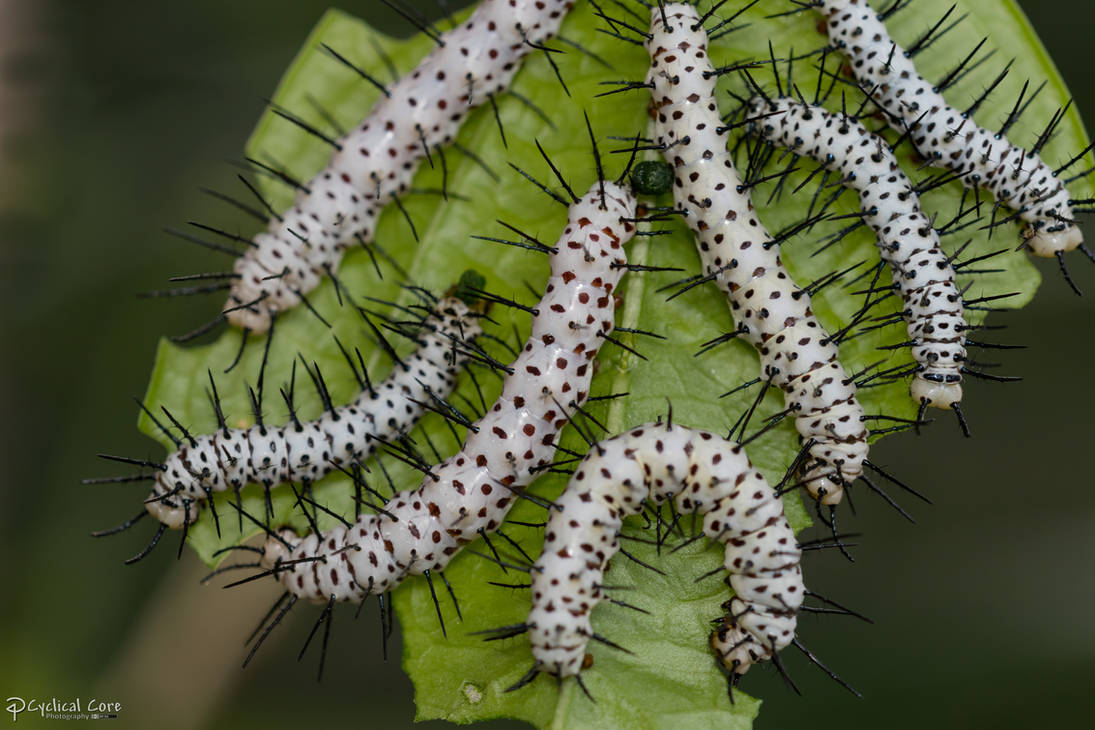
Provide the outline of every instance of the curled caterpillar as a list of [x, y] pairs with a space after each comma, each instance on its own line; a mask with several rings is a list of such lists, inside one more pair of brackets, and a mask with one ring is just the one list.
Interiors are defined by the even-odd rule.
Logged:
[[245, 429], [228, 428], [216, 405], [221, 428], [215, 433], [196, 437], [187, 433], [158, 468], [146, 510], [164, 526], [174, 529], [186, 528], [198, 519], [202, 505], [217, 492], [240, 489], [247, 484], [273, 485], [292, 482], [313, 483], [341, 466], [361, 463], [371, 455], [379, 442], [397, 438], [411, 429], [425, 410], [421, 404], [430, 402], [431, 395], [443, 397], [453, 390], [460, 368], [469, 359], [464, 345], [481, 334], [480, 313], [457, 297], [445, 297], [423, 319], [418, 329], [419, 348], [410, 356], [397, 362], [394, 371], [382, 384], [363, 384], [363, 393], [346, 405], [330, 408], [315, 421], [302, 422], [294, 416], [286, 426], [255, 425]]
[[363, 515], [352, 525], [298, 538], [287, 530], [267, 538], [263, 563], [293, 595], [317, 602], [340, 601], [358, 602], [395, 587], [408, 576], [443, 569], [463, 544], [497, 528], [518, 494], [553, 457], [558, 431], [568, 422], [567, 405], [581, 406], [586, 400], [598, 350], [614, 326], [614, 292], [626, 267], [625, 243], [634, 235], [635, 199], [629, 191], [611, 182], [598, 182], [570, 208], [568, 222], [555, 247], [550, 250], [551, 274], [543, 297], [535, 308], [531, 334], [518, 358], [511, 364], [500, 396], [484, 417], [469, 427], [469, 435], [461, 451], [435, 467], [417, 490], [395, 496], [375, 515]]
[[838, 360], [838, 348], [811, 310], [809, 292], [796, 287], [782, 263], [776, 244], [760, 222], [727, 150], [727, 128], [722, 124], [713, 93], [718, 77], [707, 55], [707, 34], [694, 7], [679, 2], [652, 9], [650, 35], [646, 43], [652, 61], [646, 80], [653, 90], [656, 143], [663, 148], [664, 157], [675, 169], [674, 199], [693, 232], [706, 276], [715, 280], [729, 301], [739, 332], [760, 352], [764, 374], [783, 390], [809, 457], [803, 468], [808, 493], [822, 504], [833, 506], [842, 500], [843, 486], [861, 477], [868, 450], [862, 411], [853, 381]]
[[918, 369], [911, 385], [911, 396], [919, 403], [939, 408], [960, 410], [962, 370], [966, 359], [966, 329], [963, 301], [949, 257], [940, 248], [938, 233], [925, 213], [921, 210], [917, 194], [885, 140], [869, 133], [858, 120], [790, 99], [755, 97], [747, 106], [753, 132], [771, 143], [814, 159], [841, 175], [842, 182], [856, 190], [866, 223], [874, 230], [882, 259], [890, 266], [898, 295], [904, 303], [902, 312]]
[[997, 200], [1010, 206], [1028, 225], [1023, 234], [1028, 250], [1040, 257], [1056, 257], [1083, 244], [1083, 236], [1076, 224], [1067, 189], [1054, 170], [1039, 157], [1038, 150], [1048, 137], [1029, 151], [1010, 143], [1003, 134], [986, 130], [974, 122], [970, 111], [962, 112], [949, 105], [937, 88], [920, 76], [908, 54], [891, 39], [879, 15], [863, 0], [817, 0], [815, 4], [825, 16], [830, 43], [848, 56], [853, 73], [869, 95], [885, 110], [888, 123], [900, 132], [908, 130], [918, 151], [933, 164], [951, 169], [967, 187], [983, 186], [989, 189]]
[[769, 658], [794, 640], [798, 612], [805, 594], [800, 565], [801, 552], [783, 512], [782, 501], [750, 461], [741, 446], [711, 433], [671, 424], [646, 424], [594, 445], [578, 467], [548, 520], [543, 551], [531, 573], [532, 605], [527, 624], [535, 663], [529, 681], [540, 671], [562, 677], [577, 676], [585, 664], [586, 646], [594, 634], [590, 614], [602, 597], [603, 575], [610, 559], [619, 550], [619, 534], [625, 517], [640, 513], [645, 499], [658, 504], [672, 499], [680, 514], [703, 515], [703, 534], [725, 545], [724, 565], [735, 593], [728, 609], [738, 622], [719, 657], [735, 683], [752, 665]]
[[464, 23], [440, 36], [433, 51], [412, 71], [389, 89], [358, 128], [337, 141], [329, 165], [302, 187], [291, 209], [271, 219], [266, 232], [257, 234], [234, 266], [235, 275], [226, 309], [229, 323], [260, 334], [269, 330], [272, 315], [294, 306], [336, 266], [350, 243], [370, 241], [380, 210], [396, 195], [405, 192], [421, 158], [453, 139], [468, 111], [507, 88], [523, 57], [556, 32], [572, 0], [543, 0], [533, 3], [485, 0]]

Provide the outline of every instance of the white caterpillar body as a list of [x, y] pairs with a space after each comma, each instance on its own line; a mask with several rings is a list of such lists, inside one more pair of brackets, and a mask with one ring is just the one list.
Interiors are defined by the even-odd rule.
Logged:
[[423, 321], [419, 334], [420, 348], [400, 363], [386, 380], [365, 391], [353, 401], [325, 413], [316, 420], [279, 426], [256, 425], [245, 429], [225, 429], [185, 442], [166, 458], [164, 467], [157, 479], [145, 508], [163, 524], [176, 529], [195, 522], [203, 502], [214, 493], [255, 483], [269, 487], [279, 483], [314, 482], [340, 466], [362, 462], [374, 452], [378, 439], [391, 440], [410, 430], [425, 410], [418, 403], [430, 403], [430, 393], [442, 397], [453, 391], [458, 373], [468, 356], [458, 344], [472, 340], [481, 333], [479, 315], [458, 298], [450, 297], [441, 300]]
[[874, 230], [881, 256], [891, 268], [896, 289], [904, 304], [903, 313], [914, 356], [919, 368], [910, 390], [915, 401], [941, 408], [949, 408], [962, 400], [961, 371], [966, 360], [964, 305], [949, 258], [940, 247], [938, 234], [926, 214], [921, 210], [917, 194], [885, 140], [869, 133], [857, 120], [788, 98], [768, 99], [756, 97], [748, 105], [748, 116], [757, 119], [752, 130], [773, 144], [814, 159], [840, 174], [843, 182], [857, 191], [865, 222]]
[[765, 375], [775, 374], [773, 382], [785, 391], [788, 406], [795, 410], [797, 431], [809, 444], [809, 459], [804, 469], [808, 492], [823, 504], [834, 505], [841, 500], [843, 486], [860, 477], [868, 450], [861, 406], [856, 398], [854, 384], [839, 362], [837, 349], [811, 310], [809, 295], [796, 287], [781, 262], [777, 247], [768, 245], [772, 239], [756, 216], [748, 195], [739, 191], [741, 181], [727, 150], [727, 137], [713, 95], [717, 77], [706, 54], [707, 37], [694, 6], [677, 3], [651, 10], [651, 37], [646, 43], [652, 59], [647, 81], [653, 85], [656, 142], [665, 146], [664, 157], [675, 169], [674, 197], [694, 233], [705, 274], [712, 275], [727, 297], [743, 336], [759, 350]]
[[[533, 320], [531, 336], [505, 379], [502, 393], [485, 416], [473, 425], [462, 450], [433, 469], [436, 478], [426, 477], [419, 489], [395, 496], [377, 515], [362, 516], [353, 525], [299, 538], [288, 532], [267, 540], [264, 563], [293, 594], [319, 602], [334, 600], [355, 602], [397, 586], [406, 576], [443, 569], [462, 545], [499, 526], [515, 498], [513, 491], [523, 489], [554, 456], [557, 432], [567, 423], [567, 404], [582, 404], [587, 397], [597, 351], [614, 326], [614, 292], [627, 264], [623, 246], [633, 235], [636, 203], [630, 192], [610, 182], [595, 186], [571, 208], [567, 225], [550, 257], [552, 273]], [[296, 545], [291, 551], [281, 540]]]
[[680, 514], [704, 514], [703, 533], [725, 545], [724, 565], [736, 595], [729, 608], [738, 625], [719, 657], [733, 675], [742, 676], [752, 664], [770, 657], [794, 640], [797, 614], [805, 593], [799, 561], [801, 552], [783, 512], [782, 501], [748, 459], [742, 446], [705, 431], [661, 423], [644, 425], [592, 447], [558, 500], [546, 527], [544, 549], [531, 574], [533, 603], [528, 622], [531, 644], [537, 670], [560, 676], [578, 675], [583, 665], [586, 646], [594, 633], [590, 613], [602, 597], [601, 585], [607, 564], [619, 547], [619, 535], [624, 518], [641, 512], [644, 499], [657, 503], [673, 499]]
[[360, 125], [340, 140], [328, 166], [303, 187], [289, 211], [270, 220], [267, 232], [258, 234], [234, 266], [235, 278], [226, 309], [230, 323], [255, 332], [268, 331], [272, 314], [297, 305], [302, 295], [315, 288], [325, 275], [336, 268], [345, 249], [357, 240], [370, 241], [379, 213], [392, 197], [406, 191], [419, 162], [428, 150], [452, 141], [469, 110], [508, 87], [522, 59], [535, 45], [554, 35], [573, 0], [542, 0], [516, 3], [511, 0], [484, 0], [465, 22], [441, 36], [441, 43], [409, 74], [393, 85]]
[[997, 200], [1011, 206], [1029, 226], [1024, 232], [1027, 247], [1037, 256], [1052, 257], [1075, 248], [1083, 242], [1083, 235], [1076, 225], [1068, 191], [1052, 169], [1036, 154], [1010, 143], [1004, 136], [982, 128], [967, 115], [949, 105], [935, 88], [919, 75], [912, 60], [891, 40], [881, 19], [865, 0], [816, 0], [826, 18], [830, 42], [848, 56], [856, 78], [887, 113], [889, 123], [902, 133], [911, 128], [911, 137], [918, 151], [934, 164], [946, 167], [961, 175], [964, 186], [985, 186]]

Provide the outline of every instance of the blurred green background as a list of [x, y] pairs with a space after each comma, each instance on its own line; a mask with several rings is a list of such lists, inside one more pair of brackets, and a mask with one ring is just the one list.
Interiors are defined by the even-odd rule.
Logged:
[[[136, 486], [81, 487], [80, 477], [114, 473], [93, 457], [97, 450], [159, 458], [158, 449], [135, 429], [136, 409], [129, 396], [143, 393], [158, 336], [187, 331], [220, 302], [144, 301], [134, 296], [176, 273], [218, 269], [224, 263], [165, 236], [159, 229], [191, 220], [226, 220], [224, 209], [198, 192], [198, 185], [230, 188], [244, 141], [283, 71], [326, 6], [326, 0], [192, 0], [182, 3], [40, 0], [0, 0], [0, 275], [3, 284], [2, 353], [4, 475], [0, 484], [0, 696], [106, 698], [124, 704], [115, 727], [242, 728], [408, 726], [414, 716], [411, 689], [399, 666], [398, 642], [382, 662], [376, 608], [370, 604], [357, 622], [339, 621], [324, 681], [316, 685], [314, 655], [299, 667], [293, 659], [315, 615], [299, 610], [246, 672], [239, 671], [243, 638], [276, 590], [258, 585], [235, 592], [195, 585], [204, 569], [188, 551], [177, 564], [172, 544], [135, 567], [122, 567], [148, 530], [96, 543], [86, 534], [127, 517]], [[1026, 376], [1018, 385], [971, 384], [967, 402], [975, 437], [965, 442], [945, 419], [918, 439], [911, 434], [887, 439], [872, 457], [932, 496], [935, 506], [915, 505], [919, 524], [908, 525], [876, 499], [858, 499], [859, 517], [841, 528], [866, 532], [854, 566], [828, 554], [808, 561], [809, 584], [875, 618], [876, 625], [804, 616], [800, 636], [866, 696], [857, 701], [794, 657], [789, 663], [806, 696], [794, 697], [771, 670], [753, 670], [744, 689], [766, 699], [757, 727], [1016, 728], [1090, 723], [1095, 704], [1091, 675], [1095, 670], [1095, 493], [1085, 456], [1095, 392], [1091, 386], [1095, 268], [1073, 255], [1074, 275], [1090, 296], [1076, 299], [1049, 265], [1043, 290], [1027, 310], [994, 319], [1011, 327], [1001, 338], [1032, 347], [1006, 356], [1009, 371]], [[1095, 87], [1088, 74], [1094, 5], [1084, 0], [1023, 3], [1091, 124], [1095, 124]], [[407, 26], [379, 2], [355, 0], [341, 6], [395, 33]], [[24, 713], [20, 727], [44, 724]]]

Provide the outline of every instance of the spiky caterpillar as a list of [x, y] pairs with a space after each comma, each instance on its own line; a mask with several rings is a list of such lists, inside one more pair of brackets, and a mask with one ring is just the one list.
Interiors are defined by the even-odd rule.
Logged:
[[619, 550], [619, 536], [625, 517], [640, 513], [645, 499], [658, 504], [672, 499], [681, 514], [703, 515], [703, 533], [725, 545], [724, 567], [730, 574], [728, 581], [735, 592], [729, 610], [738, 623], [719, 656], [734, 680], [793, 641], [798, 612], [805, 594], [800, 565], [801, 552], [783, 512], [782, 501], [750, 461], [740, 445], [708, 432], [666, 423], [645, 424], [593, 446], [558, 499], [546, 526], [544, 548], [531, 573], [532, 606], [527, 623], [535, 662], [533, 669], [562, 677], [578, 675], [583, 666], [586, 646], [594, 634], [590, 615], [602, 597], [603, 575], [610, 559]]
[[296, 419], [284, 426], [255, 425], [245, 429], [232, 429], [224, 425], [214, 434], [187, 438], [167, 457], [158, 474], [145, 509], [165, 526], [178, 529], [196, 521], [203, 503], [215, 493], [254, 483], [269, 487], [280, 483], [315, 482], [337, 468], [362, 462], [372, 454], [380, 440], [391, 440], [410, 430], [422, 414], [432, 395], [443, 397], [453, 390], [460, 368], [469, 358], [461, 343], [469, 342], [481, 333], [480, 314], [459, 298], [446, 296], [423, 320], [418, 333], [419, 348], [410, 356], [396, 363], [393, 373], [383, 382], [366, 388], [354, 401], [326, 412], [316, 420], [303, 422]]
[[453, 139], [468, 111], [506, 89], [519, 67], [521, 58], [555, 33], [573, 0], [541, 0], [517, 3], [512, 0], [485, 0], [464, 23], [441, 35], [434, 50], [411, 72], [391, 87], [359, 126], [338, 141], [328, 166], [301, 188], [291, 209], [271, 219], [265, 232], [257, 234], [234, 266], [235, 277], [226, 308], [229, 322], [253, 332], [267, 332], [273, 314], [296, 305], [303, 295], [315, 288], [326, 274], [336, 268], [344, 252], [355, 240], [370, 241], [380, 211], [394, 196], [406, 191], [421, 158]]
[[968, 113], [952, 108], [934, 86], [919, 75], [911, 58], [890, 37], [879, 15], [863, 0], [816, 0], [815, 5], [824, 14], [830, 43], [848, 56], [854, 76], [886, 113], [887, 122], [901, 133], [909, 131], [917, 150], [933, 164], [953, 170], [967, 187], [985, 186], [997, 200], [1013, 208], [1028, 225], [1023, 234], [1027, 248], [1039, 257], [1056, 257], [1081, 245], [1084, 238], [1076, 224], [1067, 189], [1051, 167], [1034, 151], [1028, 151], [1009, 142], [1005, 136], [979, 127]]
[[895, 289], [905, 305], [902, 312], [912, 346], [912, 354], [919, 367], [910, 389], [914, 401], [940, 408], [956, 408], [962, 399], [961, 372], [966, 360], [966, 323], [962, 298], [949, 257], [940, 249], [939, 236], [926, 214], [920, 208], [919, 197], [886, 141], [868, 132], [858, 120], [791, 99], [755, 97], [747, 106], [753, 132], [771, 143], [814, 159], [841, 175], [842, 182], [857, 191], [865, 222], [874, 230], [882, 259], [892, 268]]
[[299, 538], [287, 530], [266, 540], [263, 562], [294, 596], [318, 601], [357, 601], [392, 589], [408, 576], [443, 569], [462, 545], [499, 526], [516, 496], [553, 457], [558, 431], [568, 422], [568, 404], [582, 405], [586, 400], [598, 350], [614, 326], [614, 292], [627, 264], [623, 245], [634, 235], [635, 199], [629, 191], [612, 182], [597, 183], [570, 209], [568, 222], [550, 256], [552, 272], [541, 301], [536, 305], [530, 337], [505, 378], [501, 395], [484, 417], [471, 426], [462, 450], [433, 469], [417, 490], [395, 496], [375, 515], [361, 515], [354, 524]]
[[727, 296], [739, 330], [761, 355], [763, 372], [785, 391], [787, 406], [796, 413], [796, 427], [807, 445], [808, 459], [803, 468], [808, 492], [822, 504], [835, 505], [842, 499], [843, 486], [859, 479], [868, 450], [862, 408], [856, 398], [856, 387], [838, 360], [838, 349], [812, 312], [809, 293], [796, 287], [781, 262], [778, 250], [756, 214], [727, 149], [727, 131], [720, 118], [714, 95], [717, 75], [706, 53], [707, 37], [695, 8], [679, 2], [651, 10], [650, 38], [645, 42], [652, 61], [646, 80], [653, 90], [656, 143], [663, 147], [665, 159], [675, 168], [674, 198], [693, 232], [706, 275], [712, 277]]

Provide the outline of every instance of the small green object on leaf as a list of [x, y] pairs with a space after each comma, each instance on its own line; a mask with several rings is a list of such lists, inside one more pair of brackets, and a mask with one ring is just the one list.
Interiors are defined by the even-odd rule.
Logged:
[[635, 194], [651, 196], [659, 196], [669, 192], [673, 186], [674, 177], [672, 169], [666, 162], [660, 161], [643, 161], [636, 164], [631, 172], [630, 181]]
[[480, 298], [476, 292], [483, 290], [486, 284], [486, 279], [482, 274], [473, 269], [467, 269], [461, 276], [458, 283], [455, 288], [453, 295], [463, 301], [470, 306], [475, 304]]

